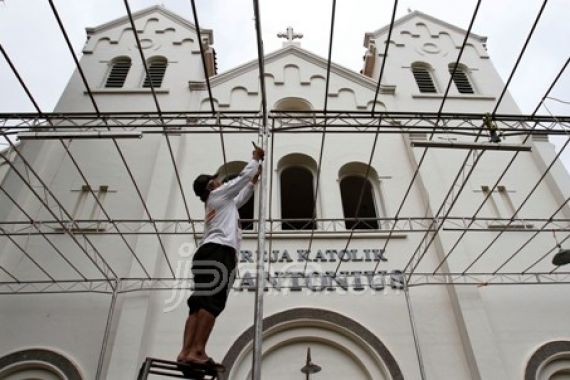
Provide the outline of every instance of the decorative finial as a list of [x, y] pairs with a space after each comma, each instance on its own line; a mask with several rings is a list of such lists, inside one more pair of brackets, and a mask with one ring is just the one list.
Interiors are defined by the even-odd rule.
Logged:
[[310, 347], [308, 347], [307, 352], [306, 362], [305, 366], [301, 369], [301, 372], [305, 374], [307, 380], [309, 379], [310, 375], [316, 373], [320, 372], [322, 368], [319, 366], [313, 363], [312, 362], [311, 358]]
[[277, 34], [277, 37], [282, 38], [286, 38], [286, 40], [284, 43], [284, 45], [293, 43], [294, 38], [295, 39], [299, 39], [303, 38], [303, 34], [301, 33], [295, 33], [292, 27], [290, 27], [290, 26], [286, 28], [286, 32], [281, 32]]
[[408, 7], [407, 9], [408, 13], [412, 13], [414, 11], [412, 9]]

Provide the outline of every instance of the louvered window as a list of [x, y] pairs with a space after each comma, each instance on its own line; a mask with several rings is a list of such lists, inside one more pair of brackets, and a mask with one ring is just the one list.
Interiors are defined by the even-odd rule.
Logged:
[[161, 87], [162, 83], [165, 73], [167, 65], [166, 59], [162, 58], [156, 58], [158, 59], [153, 59], [149, 61], [148, 68], [148, 74], [145, 78], [143, 85], [143, 87], [147, 88], [151, 87], [151, 82], [153, 88], [157, 88]]
[[131, 60], [127, 57], [116, 59], [113, 63], [105, 84], [105, 87], [110, 88], [122, 88], [125, 82], [126, 78], [131, 66]]
[[436, 93], [437, 91], [434, 84], [432, 77], [429, 71], [426, 67], [416, 66], [411, 68], [416, 82], [421, 93]]
[[453, 82], [454, 82], [459, 93], [464, 94], [473, 94], [474, 91], [467, 75], [464, 68], [458, 66], [453, 74], [453, 65], [449, 65], [449, 72], [452, 76]]

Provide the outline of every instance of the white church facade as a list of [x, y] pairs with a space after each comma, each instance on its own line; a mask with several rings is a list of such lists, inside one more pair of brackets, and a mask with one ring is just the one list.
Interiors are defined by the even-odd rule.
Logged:
[[[401, 127], [401, 133], [379, 133], [369, 111], [437, 113], [452, 72], [456, 72], [445, 101], [445, 112], [484, 114], [493, 111], [504, 84], [486, 51], [486, 38], [471, 33], [459, 66], [454, 65], [466, 31], [416, 10], [394, 22], [388, 57], [383, 56], [388, 27], [364, 35], [365, 56], [361, 73], [331, 63], [326, 111], [339, 117], [326, 126], [311, 124], [315, 117], [310, 111], [324, 110], [328, 60], [302, 48], [298, 40], [286, 39], [281, 49], [265, 54], [265, 79], [272, 132], [264, 168], [269, 184], [266, 270], [269, 275], [264, 294], [262, 379], [302, 379], [308, 347], [313, 361], [322, 368], [310, 379], [570, 379], [569, 285], [562, 283], [540, 285], [524, 276], [556, 270], [550, 261], [556, 251], [539, 260], [555, 243], [551, 233], [541, 233], [525, 244], [542, 226], [544, 218], [570, 218], [570, 209], [565, 205], [570, 193], [570, 178], [559, 161], [553, 164], [537, 187], [533, 188], [556, 154], [545, 136], [502, 136], [504, 146], [526, 146], [496, 186], [514, 151], [488, 150], [467, 158], [469, 149], [419, 148], [413, 144], [473, 142], [473, 137], [450, 132], [430, 136], [432, 123], [419, 121], [406, 132], [405, 121], [395, 116], [377, 123]], [[2, 153], [0, 212], [1, 221], [20, 221], [35, 233], [0, 238], [0, 283], [0, 378], [95, 379], [135, 379], [142, 361], [149, 356], [174, 360], [180, 348], [189, 292], [185, 280], [202, 227], [203, 205], [192, 191], [192, 180], [200, 173], [236, 174], [249, 158], [259, 124], [240, 117], [240, 111], [259, 111], [261, 98], [257, 60], [217, 73], [213, 30], [201, 29], [205, 63], [194, 24], [158, 5], [133, 14], [150, 75], [146, 73], [127, 17], [90, 29], [80, 62], [91, 89], [87, 90], [78, 71], [73, 73], [54, 113], [94, 113], [92, 96], [101, 112], [123, 113], [122, 118], [108, 116], [109, 131], [143, 132], [141, 139], [31, 139], [18, 142], [19, 155], [10, 150]], [[258, 193], [243, 212], [243, 241], [239, 259], [239, 275], [209, 342], [208, 353], [227, 367], [227, 380], [251, 378], [257, 229]], [[19, 278], [49, 284], [52, 278], [68, 291], [8, 295], [6, 284], [17, 290]], [[521, 111], [507, 91], [497, 114], [520, 115]], [[157, 111], [157, 103], [167, 127], [137, 113]], [[54, 122], [72, 128], [76, 119], [62, 117]], [[489, 142], [489, 134], [480, 118], [481, 142]], [[384, 58], [385, 67], [378, 97], [374, 96]], [[459, 172], [465, 182], [449, 193]], [[480, 218], [475, 227], [465, 221], [475, 213]], [[235, 124], [222, 131], [218, 126], [229, 120]], [[449, 128], [466, 126], [458, 120], [449, 122]], [[208, 124], [219, 113], [228, 119]], [[489, 283], [469, 281], [486, 275]], [[80, 292], [74, 282], [87, 284]], [[551, 276], [568, 271], [562, 267]]]

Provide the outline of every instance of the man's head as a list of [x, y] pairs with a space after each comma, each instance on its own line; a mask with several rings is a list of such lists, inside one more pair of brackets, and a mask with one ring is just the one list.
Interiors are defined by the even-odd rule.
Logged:
[[194, 180], [193, 187], [195, 193], [204, 203], [208, 199], [209, 193], [221, 185], [221, 181], [217, 178], [217, 174], [213, 175], [201, 174]]

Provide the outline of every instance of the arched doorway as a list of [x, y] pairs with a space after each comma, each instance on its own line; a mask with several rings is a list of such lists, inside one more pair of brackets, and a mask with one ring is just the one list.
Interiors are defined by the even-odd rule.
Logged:
[[[275, 314], [264, 319], [264, 347], [262, 355], [262, 367], [263, 377], [275, 380], [298, 378], [304, 375], [299, 371], [305, 364], [307, 348], [311, 348], [312, 361], [323, 368], [317, 378], [352, 378], [376, 380], [381, 379], [403, 379], [402, 373], [396, 361], [385, 345], [370, 331], [352, 319], [332, 311], [312, 308], [297, 308]], [[228, 369], [227, 380], [245, 380], [250, 378], [253, 334], [252, 326], [236, 340], [224, 358], [223, 363]]]

